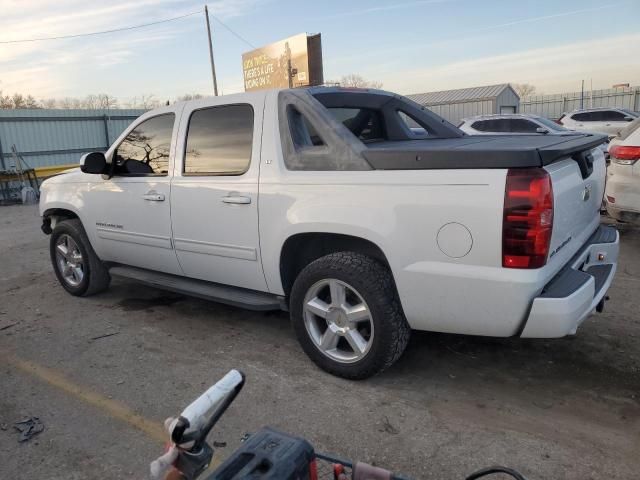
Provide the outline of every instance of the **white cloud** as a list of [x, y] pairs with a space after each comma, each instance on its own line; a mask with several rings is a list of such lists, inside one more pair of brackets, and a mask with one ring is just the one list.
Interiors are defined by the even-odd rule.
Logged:
[[[6, 93], [21, 92], [41, 97], [58, 96], [80, 96], [87, 93], [87, 85], [78, 85], [73, 74], [79, 70], [100, 72], [120, 64], [129, 64], [136, 61], [136, 55], [145, 56], [156, 55], [164, 43], [178, 38], [197, 21], [202, 22], [202, 17], [196, 15], [187, 19], [148, 28], [93, 36], [70, 40], [58, 40], [8, 44], [0, 44], [0, 89]], [[100, 31], [137, 25], [179, 16], [204, 9], [199, 0], [182, 1], [176, 0], [113, 0], [107, 3], [101, 1], [69, 0], [54, 2], [47, 0], [0, 0], [0, 10], [3, 26], [0, 32], [0, 41], [57, 36]], [[216, 0], [208, 2], [210, 13], [220, 18], [226, 19], [246, 13], [262, 0]]]
[[502, 55], [479, 58], [419, 69], [378, 71], [375, 78], [383, 82], [385, 88], [405, 93], [414, 93], [510, 82], [534, 84], [540, 91], [552, 93], [579, 89], [579, 81], [593, 79], [594, 88], [607, 88], [614, 83], [629, 82], [636, 85], [640, 83], [640, 65], [637, 61], [637, 47], [640, 43], [640, 33], [626, 35], [558, 46], [530, 50]]

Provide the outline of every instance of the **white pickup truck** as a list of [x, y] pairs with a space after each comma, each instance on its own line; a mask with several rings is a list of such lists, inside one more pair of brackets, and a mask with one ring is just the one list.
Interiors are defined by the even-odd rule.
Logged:
[[599, 212], [604, 190], [606, 161], [597, 146], [606, 138], [588, 133], [574, 136], [468, 136], [427, 109], [399, 95], [382, 91], [315, 87], [307, 89], [256, 92], [185, 102], [148, 112], [136, 120], [105, 153], [85, 154], [78, 169], [43, 182], [40, 204], [44, 233], [51, 234], [50, 251], [54, 270], [62, 286], [73, 295], [90, 295], [105, 289], [113, 275], [131, 278], [157, 287], [257, 310], [289, 309], [294, 330], [307, 355], [324, 370], [348, 378], [365, 378], [391, 365], [405, 350], [411, 329], [487, 336], [553, 338], [575, 333], [582, 320], [602, 306], [616, 269], [619, 243], [617, 230], [600, 225]]

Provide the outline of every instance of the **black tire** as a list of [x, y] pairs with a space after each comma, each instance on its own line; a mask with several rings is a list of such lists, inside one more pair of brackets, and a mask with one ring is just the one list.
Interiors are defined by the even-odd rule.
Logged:
[[[79, 219], [69, 219], [57, 223], [51, 235], [50, 242], [50, 254], [53, 268], [58, 279], [63, 288], [72, 295], [77, 296], [87, 296], [92, 295], [107, 289], [110, 282], [110, 276], [108, 270], [103, 263], [98, 257], [92, 247], [84, 229]], [[82, 263], [83, 277], [81, 281], [76, 285], [71, 285], [64, 277], [56, 258], [56, 246], [58, 239], [63, 235], [67, 235], [73, 239], [81, 253], [83, 261]]]
[[[410, 328], [404, 316], [391, 273], [383, 264], [368, 256], [353, 252], [338, 252], [319, 258], [305, 267], [296, 278], [291, 292], [290, 301], [291, 321], [298, 339], [305, 352], [320, 368], [334, 375], [353, 380], [368, 378], [384, 370], [393, 364], [403, 353], [408, 343], [410, 335]], [[316, 345], [306, 328], [304, 318], [304, 299], [311, 287], [324, 279], [336, 279], [355, 288], [366, 303], [370, 311], [374, 332], [370, 348], [363, 358], [351, 363], [342, 363], [327, 356]]]

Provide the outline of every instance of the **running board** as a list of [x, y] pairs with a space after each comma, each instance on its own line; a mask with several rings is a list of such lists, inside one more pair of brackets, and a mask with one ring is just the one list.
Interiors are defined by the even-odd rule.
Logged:
[[287, 310], [284, 298], [276, 295], [230, 286], [154, 271], [128, 266], [116, 265], [109, 269], [110, 275], [131, 279], [159, 289], [170, 291], [247, 309], [256, 311]]

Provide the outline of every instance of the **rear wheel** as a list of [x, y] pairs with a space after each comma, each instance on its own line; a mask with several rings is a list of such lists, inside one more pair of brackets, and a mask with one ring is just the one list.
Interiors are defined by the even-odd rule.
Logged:
[[108, 288], [110, 281], [110, 276], [107, 269], [97, 256], [92, 247], [79, 219], [69, 219], [58, 223], [51, 234], [50, 243], [50, 255], [54, 270], [61, 285], [71, 294], [77, 296], [88, 296], [99, 292]]
[[317, 365], [332, 374], [351, 379], [364, 379], [384, 370], [396, 361], [404, 350], [408, 342], [410, 330], [402, 312], [391, 274], [388, 269], [373, 258], [354, 252], [341, 252], [328, 255], [313, 262], [303, 269], [295, 281], [291, 294], [291, 319], [298, 338], [304, 350]]

